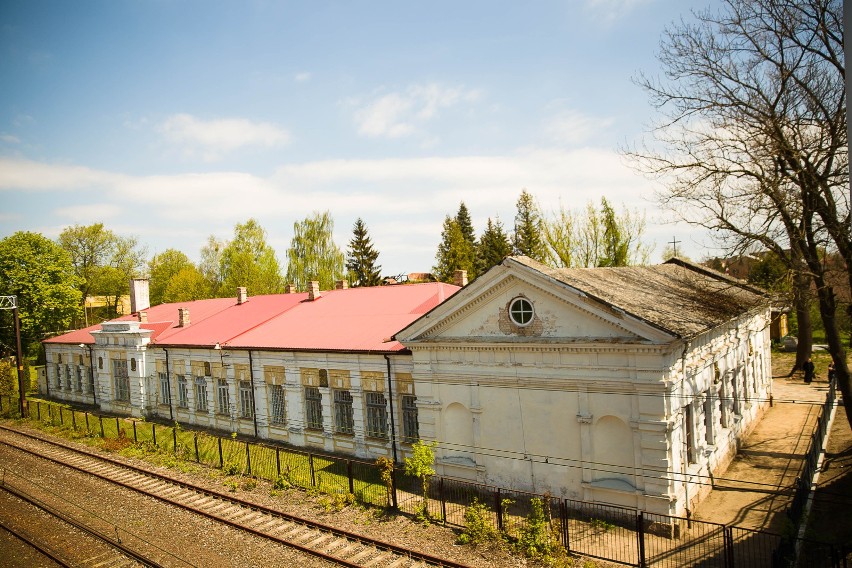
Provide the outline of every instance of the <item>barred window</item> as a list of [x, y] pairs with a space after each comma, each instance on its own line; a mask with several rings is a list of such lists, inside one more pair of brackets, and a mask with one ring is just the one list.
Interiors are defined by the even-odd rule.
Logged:
[[350, 434], [354, 433], [353, 400], [350, 392], [345, 390], [334, 390], [334, 404], [335, 418], [334, 423], [335, 427], [335, 431], [339, 433]]
[[171, 395], [169, 387], [168, 373], [164, 372], [159, 372], [160, 398], [160, 403], [166, 405], [171, 405]]
[[239, 385], [240, 405], [240, 415], [244, 418], [253, 418], [255, 410], [252, 390], [250, 381], [240, 381]]
[[367, 436], [381, 438], [386, 438], [388, 434], [386, 400], [382, 393], [366, 392], [367, 418]]
[[114, 400], [128, 402], [130, 401], [130, 392], [128, 370], [128, 364], [126, 360], [121, 360], [113, 359], [112, 361], [114, 385]]
[[79, 392], [83, 392], [83, 368], [80, 366], [76, 366], [76, 388]]
[[194, 390], [195, 398], [195, 406], [197, 411], [202, 412], [208, 412], [207, 389], [207, 382], [205, 377], [196, 377], [195, 380]]
[[306, 408], [307, 428], [312, 429], [323, 429], [323, 424], [322, 407], [321, 394], [318, 388], [314, 387], [305, 387], [305, 400]]
[[61, 364], [57, 364], [56, 368], [55, 385], [57, 389], [62, 389], [62, 366]]
[[418, 413], [415, 401], [417, 397], [409, 395], [404, 395], [401, 400], [402, 412], [402, 427], [403, 442], [410, 443], [416, 442], [419, 438]]
[[95, 391], [95, 381], [93, 369], [89, 368], [87, 368], [88, 379], [89, 383], [89, 392], [94, 393]]
[[270, 394], [270, 406], [271, 410], [270, 415], [270, 422], [273, 424], [284, 424], [286, 420], [285, 391], [283, 385], [268, 385]]
[[217, 379], [217, 413], [222, 414], [229, 414], [229, 390], [227, 380], [219, 378], [221, 379]]
[[66, 375], [66, 389], [70, 391], [72, 390], [72, 365], [68, 364], [65, 371]]
[[188, 387], [186, 377], [183, 375], [177, 375], [178, 391], [178, 407], [183, 408], [188, 408]]

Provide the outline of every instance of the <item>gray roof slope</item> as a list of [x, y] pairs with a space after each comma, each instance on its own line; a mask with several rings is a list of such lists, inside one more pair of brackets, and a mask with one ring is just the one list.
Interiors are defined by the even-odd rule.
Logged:
[[526, 257], [509, 257], [508, 261], [515, 261], [572, 287], [605, 304], [641, 319], [656, 327], [682, 338], [695, 336], [756, 308], [769, 305], [769, 299], [754, 288], [738, 282], [725, 275], [716, 275], [707, 269], [681, 262], [660, 265], [602, 268], [553, 269]]

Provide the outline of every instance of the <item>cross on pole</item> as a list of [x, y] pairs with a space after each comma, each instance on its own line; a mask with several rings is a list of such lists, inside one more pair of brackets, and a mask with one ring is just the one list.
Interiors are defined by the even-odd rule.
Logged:
[[678, 257], [677, 246], [678, 243], [683, 242], [678, 240], [674, 237], [673, 236], [673, 240], [668, 243], [673, 245], [673, 255], [674, 257]]

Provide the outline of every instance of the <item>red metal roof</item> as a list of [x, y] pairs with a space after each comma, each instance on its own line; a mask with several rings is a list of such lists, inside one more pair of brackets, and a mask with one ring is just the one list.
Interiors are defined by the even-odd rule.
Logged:
[[[149, 323], [140, 324], [143, 328], [152, 330], [151, 344], [165, 347], [200, 346], [213, 347], [218, 343], [224, 348], [327, 351], [390, 352], [402, 350], [403, 346], [390, 338], [413, 321], [454, 294], [460, 288], [446, 283], [424, 283], [418, 284], [323, 291], [317, 300], [309, 301], [307, 293], [270, 295], [249, 297], [247, 302], [238, 305], [235, 298], [223, 298], [154, 306], [146, 310]], [[95, 343], [90, 332], [100, 330], [100, 324], [46, 340], [45, 343]], [[179, 308], [189, 308], [190, 326], [177, 327]], [[114, 321], [138, 320], [136, 315], [127, 315]]]

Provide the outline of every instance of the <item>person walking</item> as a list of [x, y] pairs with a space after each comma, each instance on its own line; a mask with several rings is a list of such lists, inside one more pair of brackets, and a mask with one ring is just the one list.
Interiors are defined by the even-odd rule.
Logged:
[[804, 381], [806, 384], [810, 384], [814, 377], [814, 364], [809, 357], [804, 365]]

